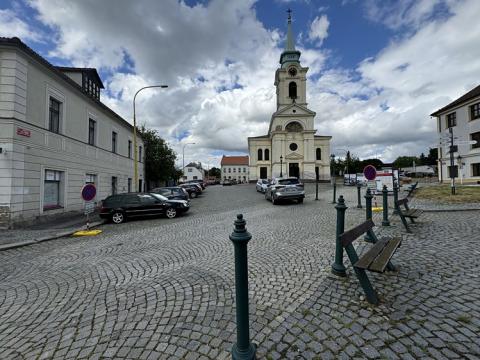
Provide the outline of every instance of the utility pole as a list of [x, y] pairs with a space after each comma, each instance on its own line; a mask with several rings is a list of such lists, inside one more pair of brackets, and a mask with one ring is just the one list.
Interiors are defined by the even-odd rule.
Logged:
[[450, 167], [451, 187], [451, 194], [455, 196], [455, 175], [456, 175], [454, 171], [454, 155], [453, 157], [454, 149], [454, 145], [453, 128], [451, 127], [449, 128], [450, 144]]

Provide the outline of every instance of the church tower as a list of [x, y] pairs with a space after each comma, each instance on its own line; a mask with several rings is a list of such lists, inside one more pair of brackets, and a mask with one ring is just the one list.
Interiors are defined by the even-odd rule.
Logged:
[[331, 137], [315, 135], [314, 123], [315, 113], [308, 108], [306, 90], [308, 67], [302, 67], [300, 62], [301, 52], [296, 49], [293, 35], [291, 10], [288, 10], [287, 29], [287, 36], [284, 49], [280, 56], [280, 67], [276, 70], [274, 84], [276, 88], [276, 97], [277, 105], [276, 110], [272, 115], [267, 135], [248, 138], [250, 158], [250, 179], [261, 179], [290, 176], [300, 178], [305, 181], [314, 181], [317, 172], [321, 180], [330, 180], [330, 150], [329, 145]]

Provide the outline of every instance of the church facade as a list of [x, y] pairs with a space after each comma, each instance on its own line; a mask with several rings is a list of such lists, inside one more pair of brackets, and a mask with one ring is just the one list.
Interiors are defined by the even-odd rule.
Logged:
[[297, 177], [305, 181], [314, 180], [318, 171], [319, 179], [326, 181], [330, 179], [330, 144], [331, 136], [317, 136], [314, 127], [314, 120], [316, 113], [307, 108], [306, 89], [307, 80], [306, 75], [309, 68], [300, 65], [300, 52], [295, 49], [291, 25], [291, 17], [289, 13], [286, 46], [280, 57], [280, 67], [276, 70], [275, 78], [277, 109], [272, 115], [267, 136], [248, 137], [250, 180], [263, 179], [291, 176]]

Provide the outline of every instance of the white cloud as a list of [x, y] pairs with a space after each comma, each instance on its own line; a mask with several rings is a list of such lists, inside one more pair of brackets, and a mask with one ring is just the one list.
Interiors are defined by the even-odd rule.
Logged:
[[30, 27], [28, 24], [18, 17], [18, 16], [14, 11], [7, 9], [0, 9], [0, 36], [5, 37], [18, 37], [25, 40], [37, 42], [41, 41], [41, 35]]
[[315, 41], [317, 41], [318, 45], [321, 45], [324, 39], [327, 38], [328, 34], [328, 30], [330, 23], [326, 15], [322, 15], [316, 17], [311, 24], [309, 34], [309, 39]]

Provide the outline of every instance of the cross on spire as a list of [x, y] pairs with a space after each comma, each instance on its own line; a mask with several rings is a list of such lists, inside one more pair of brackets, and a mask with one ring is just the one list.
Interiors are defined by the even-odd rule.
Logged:
[[291, 15], [292, 11], [289, 7], [287, 11], [288, 15], [288, 20], [291, 21]]

